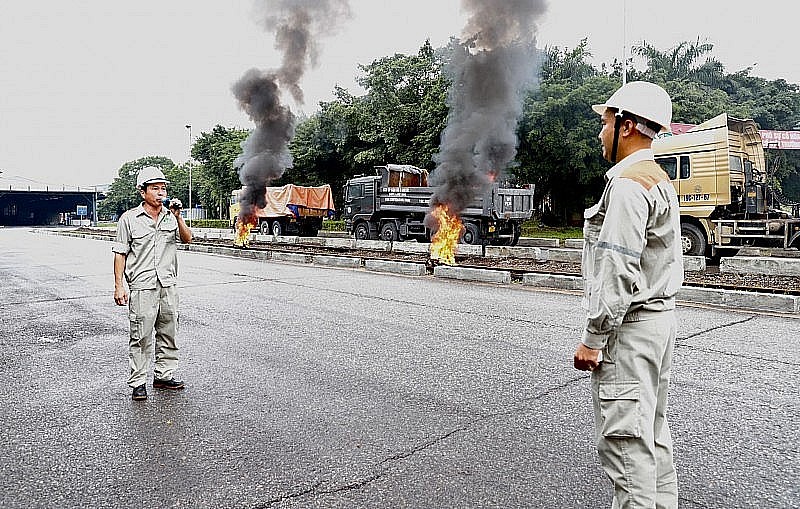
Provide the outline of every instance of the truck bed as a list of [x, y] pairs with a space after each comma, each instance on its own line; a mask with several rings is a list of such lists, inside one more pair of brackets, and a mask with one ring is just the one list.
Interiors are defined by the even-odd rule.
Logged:
[[[462, 216], [491, 216], [496, 218], [515, 219], [526, 219], [530, 217], [532, 212], [534, 191], [529, 189], [503, 188], [493, 186], [482, 196], [477, 198], [462, 212]], [[377, 210], [391, 210], [426, 213], [429, 208], [431, 197], [436, 189], [432, 187], [398, 187], [396, 188], [382, 188], [378, 194]]]

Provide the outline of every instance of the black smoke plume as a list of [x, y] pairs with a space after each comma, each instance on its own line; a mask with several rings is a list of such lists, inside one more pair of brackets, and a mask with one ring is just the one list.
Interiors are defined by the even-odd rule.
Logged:
[[264, 0], [257, 3], [258, 14], [266, 29], [275, 33], [275, 46], [282, 54], [281, 67], [272, 71], [248, 70], [232, 88], [233, 93], [242, 108], [257, 125], [242, 145], [243, 153], [236, 158], [234, 165], [238, 170], [241, 183], [246, 186], [240, 198], [240, 219], [247, 220], [252, 216], [254, 206], [263, 207], [265, 203], [265, 189], [269, 182], [282, 176], [286, 168], [292, 167], [292, 157], [287, 147], [294, 134], [295, 118], [290, 109], [281, 102], [281, 89], [287, 89], [297, 103], [303, 104], [303, 93], [299, 83], [310, 64], [315, 66], [317, 57], [316, 37], [333, 31], [341, 19], [350, 16], [348, 0]]
[[292, 158], [287, 146], [294, 134], [295, 118], [288, 107], [281, 104], [280, 97], [281, 93], [275, 75], [255, 69], [251, 69], [231, 88], [241, 107], [255, 123], [256, 127], [242, 144], [243, 151], [233, 163], [238, 169], [240, 181], [245, 187], [240, 199], [240, 218], [247, 219], [253, 214], [253, 206], [265, 207], [265, 190], [267, 183], [280, 177], [286, 168], [292, 167]]
[[[446, 128], [442, 134], [439, 151], [434, 157], [437, 166], [432, 175], [432, 183], [438, 186], [431, 200], [431, 209], [443, 204], [447, 204], [451, 212], [459, 215], [475, 198], [487, 189], [490, 174], [495, 175], [505, 169], [515, 156], [518, 142], [516, 134], [517, 124], [522, 111], [522, 94], [534, 84], [537, 65], [535, 42], [536, 21], [546, 10], [545, 0], [462, 0], [462, 6], [470, 15], [447, 70], [452, 80], [448, 103], [450, 109]], [[436, 220], [429, 215], [426, 224], [436, 230]]]

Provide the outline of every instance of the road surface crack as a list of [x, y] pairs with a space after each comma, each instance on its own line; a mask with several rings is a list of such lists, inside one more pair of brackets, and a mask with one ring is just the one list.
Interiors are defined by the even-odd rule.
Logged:
[[750, 321], [756, 318], [756, 315], [752, 315], [744, 319], [711, 327], [694, 333], [684, 337], [677, 338], [678, 341], [683, 341], [717, 330], [745, 323]]
[[486, 421], [500, 417], [515, 414], [530, 408], [531, 403], [570, 387], [578, 382], [589, 378], [588, 374], [569, 379], [560, 385], [551, 387], [542, 392], [524, 400], [522, 404], [508, 410], [483, 415], [465, 424], [384, 459], [375, 465], [372, 472], [352, 482], [324, 488], [326, 481], [317, 482], [309, 487], [281, 495], [254, 507], [254, 509], [260, 509], [272, 507], [277, 504], [311, 495], [330, 495], [360, 489], [384, 477], [390, 473], [393, 464], [406, 459], [420, 452], [435, 446], [457, 434], [468, 431], [474, 427]]
[[711, 327], [694, 333], [687, 336], [676, 339], [676, 347], [688, 349], [694, 351], [709, 353], [735, 357], [739, 359], [743, 359], [783, 364], [790, 366], [800, 366], [800, 363], [748, 354], [730, 352], [718, 349], [687, 344], [685, 341], [705, 334], [713, 331], [749, 322], [757, 317], [755, 314], [744, 319]]

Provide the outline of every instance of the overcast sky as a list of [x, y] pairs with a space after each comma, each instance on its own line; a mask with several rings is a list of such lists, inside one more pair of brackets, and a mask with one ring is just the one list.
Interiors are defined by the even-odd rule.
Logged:
[[[253, 0], [216, 1], [186, 0], [119, 2], [104, 0], [4, 0], [0, 16], [0, 188], [13, 184], [87, 186], [111, 183], [122, 163], [149, 155], [164, 155], [179, 163], [188, 159], [189, 123], [193, 138], [219, 124], [230, 127], [252, 128], [249, 119], [238, 109], [229, 87], [249, 68], [273, 69], [281, 64], [273, 45], [273, 36], [254, 20]], [[800, 84], [800, 61], [793, 53], [796, 32], [793, 0], [775, 0], [758, 4], [737, 0], [674, 0], [659, 2], [622, 1], [552, 0], [538, 27], [538, 44], [572, 48], [587, 37], [596, 65], [622, 55], [624, 30], [629, 44], [645, 40], [665, 50], [684, 40], [714, 43], [716, 56], [730, 73], [755, 65], [753, 74], [770, 79], [782, 78]], [[361, 94], [355, 83], [357, 66], [394, 53], [415, 53], [428, 37], [436, 48], [445, 44], [451, 35], [459, 35], [465, 20], [458, 0], [350, 0], [352, 15], [334, 34], [321, 39], [318, 67], [306, 74], [302, 84], [306, 97], [305, 105], [290, 104], [295, 112], [313, 113], [319, 100], [329, 100], [335, 84]]]

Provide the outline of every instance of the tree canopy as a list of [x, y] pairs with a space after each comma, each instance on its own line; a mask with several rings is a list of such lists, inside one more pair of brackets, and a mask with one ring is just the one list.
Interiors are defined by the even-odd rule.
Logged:
[[191, 154], [198, 164], [192, 168], [193, 187], [193, 194], [198, 202], [204, 204], [209, 210], [212, 217], [221, 218], [227, 218], [228, 201], [232, 191], [241, 187], [238, 175], [233, 165], [235, 159], [242, 152], [241, 145], [248, 135], [248, 131], [240, 129], [228, 128], [218, 125], [209, 133], [203, 132], [192, 145]]

